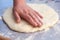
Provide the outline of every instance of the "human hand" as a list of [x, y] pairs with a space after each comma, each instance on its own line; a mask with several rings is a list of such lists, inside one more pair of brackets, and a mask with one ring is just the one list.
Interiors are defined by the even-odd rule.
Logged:
[[14, 2], [13, 11], [14, 17], [17, 23], [19, 23], [21, 21], [21, 17], [22, 18], [32, 25], [32, 26], [37, 27], [39, 27], [43, 24], [41, 20], [43, 17], [37, 12], [28, 6], [25, 2], [20, 2], [16, 1]]

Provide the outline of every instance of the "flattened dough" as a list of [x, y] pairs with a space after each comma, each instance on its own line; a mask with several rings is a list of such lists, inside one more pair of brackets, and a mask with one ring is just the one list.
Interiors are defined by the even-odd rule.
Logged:
[[8, 8], [4, 13], [3, 18], [6, 23], [6, 25], [7, 23], [9, 27], [13, 30], [20, 32], [28, 32], [26, 33], [30, 32], [34, 32], [40, 30], [40, 31], [48, 28], [51, 27], [58, 21], [59, 17], [57, 12], [53, 9], [45, 4], [28, 4], [30, 7], [38, 12], [43, 16], [43, 20], [41, 21], [43, 21], [43, 25], [39, 28], [34, 28], [29, 24], [25, 21], [23, 19], [19, 24], [15, 23], [12, 12], [12, 8]]

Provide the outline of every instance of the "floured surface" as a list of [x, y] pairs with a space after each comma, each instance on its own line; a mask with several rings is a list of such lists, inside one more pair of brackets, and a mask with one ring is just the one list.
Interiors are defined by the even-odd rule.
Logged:
[[30, 7], [34, 9], [40, 13], [41, 13], [41, 16], [42, 14], [44, 18], [43, 19], [43, 25], [39, 28], [34, 28], [29, 24], [23, 20], [19, 23], [20, 24], [15, 23], [12, 12], [12, 8], [8, 8], [5, 12], [3, 16], [4, 21], [6, 22], [11, 29], [16, 31], [23, 32], [34, 32], [40, 30], [46, 29], [52, 26], [57, 22], [59, 18], [57, 13], [51, 8], [45, 4], [29, 4]]

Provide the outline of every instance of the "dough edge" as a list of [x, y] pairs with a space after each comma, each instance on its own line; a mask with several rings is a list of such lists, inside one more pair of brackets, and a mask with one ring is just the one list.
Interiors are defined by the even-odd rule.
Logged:
[[[52, 28], [55, 23], [56, 24], [59, 18], [58, 18], [54, 24], [50, 26], [48, 27], [49, 26], [44, 27], [41, 29], [38, 28], [34, 31], [27, 31], [17, 30], [14, 28], [9, 26], [10, 25], [6, 23], [8, 22], [6, 22], [4, 17], [5, 13], [3, 16], [3, 19], [5, 22], [9, 27], [11, 29], [19, 32], [23, 32], [27, 33], [39, 31], [46, 30], [50, 28], [51, 26]], [[9, 7], [8, 10], [7, 8], [5, 12], [10, 9]], [[45, 5], [45, 4], [44, 3], [44, 5]], [[39, 30], [38, 31], [38, 29], [39, 29]]]

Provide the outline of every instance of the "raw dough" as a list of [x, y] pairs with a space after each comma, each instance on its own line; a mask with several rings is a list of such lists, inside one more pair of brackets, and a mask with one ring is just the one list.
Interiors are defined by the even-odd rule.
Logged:
[[19, 24], [15, 23], [12, 12], [12, 7], [7, 9], [4, 13], [3, 18], [6, 23], [6, 25], [7, 23], [9, 27], [13, 30], [20, 32], [28, 32], [26, 33], [30, 32], [34, 32], [39, 30], [40, 31], [48, 28], [51, 27], [58, 21], [59, 17], [57, 12], [47, 5], [45, 4], [28, 4], [29, 6], [38, 12], [41, 13], [42, 17], [43, 15], [43, 19], [42, 22], [43, 20], [43, 25], [39, 28], [34, 28], [29, 24], [25, 21], [23, 19]]

